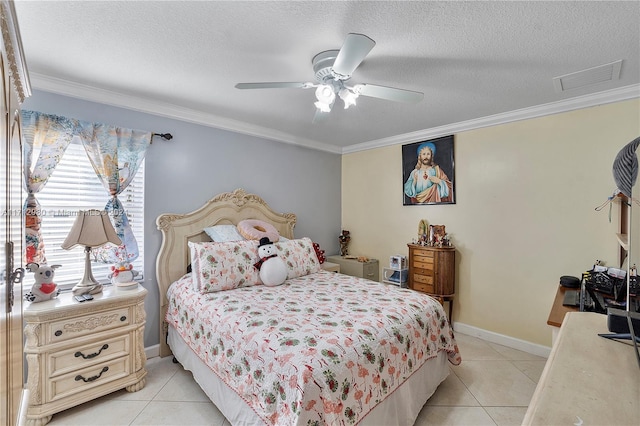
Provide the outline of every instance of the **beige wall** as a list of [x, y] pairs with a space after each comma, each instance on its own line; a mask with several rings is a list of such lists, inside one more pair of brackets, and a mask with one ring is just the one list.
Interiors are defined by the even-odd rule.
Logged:
[[453, 321], [536, 344], [551, 346], [551, 333], [546, 321], [561, 275], [579, 275], [592, 266], [595, 259], [603, 259], [612, 267], [618, 263], [616, 234], [618, 205], [614, 205], [610, 224], [608, 210], [594, 211], [616, 189], [611, 170], [616, 153], [626, 144], [640, 135], [640, 102], [638, 99], [455, 134], [455, 205], [402, 206], [401, 144], [343, 155], [342, 162], [342, 228], [351, 231], [350, 254], [363, 255], [380, 259], [380, 267], [387, 266], [389, 255], [407, 254], [406, 244], [416, 237], [418, 222], [425, 218], [428, 224], [444, 224], [457, 250], [456, 298]]

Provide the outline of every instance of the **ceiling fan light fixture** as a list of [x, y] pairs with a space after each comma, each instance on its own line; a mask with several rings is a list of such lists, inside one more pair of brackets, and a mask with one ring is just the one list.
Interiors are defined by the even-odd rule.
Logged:
[[327, 113], [331, 111], [331, 104], [329, 103], [325, 103], [321, 101], [318, 101], [314, 103], [314, 104], [319, 111], [322, 112]]
[[356, 99], [358, 98], [358, 94], [351, 90], [347, 88], [343, 88], [338, 93], [339, 97], [343, 100], [344, 104], [344, 109], [348, 109], [351, 105], [356, 105]]
[[323, 84], [318, 86], [315, 93], [316, 97], [319, 102], [324, 103], [328, 105], [332, 103], [335, 99], [335, 93], [332, 85], [327, 84]]

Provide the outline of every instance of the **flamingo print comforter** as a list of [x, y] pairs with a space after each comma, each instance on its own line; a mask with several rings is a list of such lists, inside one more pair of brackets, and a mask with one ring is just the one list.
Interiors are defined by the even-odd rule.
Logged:
[[452, 365], [458, 365], [461, 360], [454, 337], [441, 305], [431, 297], [409, 290], [331, 272], [323, 271], [290, 280], [277, 287], [255, 286], [204, 294], [192, 291], [190, 273], [171, 286], [168, 292], [170, 303], [166, 319], [200, 358], [268, 424], [287, 425], [355, 424], [396, 389], [428, 359], [445, 350]]

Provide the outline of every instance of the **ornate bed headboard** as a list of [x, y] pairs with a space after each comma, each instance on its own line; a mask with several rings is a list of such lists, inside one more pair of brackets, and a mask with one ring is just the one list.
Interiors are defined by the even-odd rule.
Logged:
[[273, 224], [280, 234], [287, 238], [294, 238], [293, 233], [297, 218], [295, 214], [289, 213], [278, 213], [272, 210], [260, 196], [253, 194], [248, 194], [244, 189], [237, 189], [232, 192], [222, 193], [214, 197], [197, 210], [184, 214], [161, 214], [156, 220], [157, 228], [162, 232], [162, 242], [156, 262], [156, 277], [159, 290], [160, 308], [160, 356], [164, 357], [172, 353], [166, 342], [167, 325], [164, 320], [168, 306], [166, 294], [170, 285], [184, 275], [190, 262], [188, 242], [212, 241], [202, 229], [218, 224], [236, 224], [245, 219], [259, 219]]

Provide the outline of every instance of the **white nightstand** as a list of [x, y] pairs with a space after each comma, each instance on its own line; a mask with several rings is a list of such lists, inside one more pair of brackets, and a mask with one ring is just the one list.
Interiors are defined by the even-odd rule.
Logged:
[[137, 289], [121, 290], [109, 285], [91, 301], [77, 302], [71, 293], [65, 293], [50, 301], [26, 304], [24, 311], [25, 331], [25, 353], [28, 365], [27, 387], [29, 391], [29, 405], [27, 413], [27, 426], [41, 426], [49, 422], [53, 414], [123, 388], [132, 393], [144, 387], [146, 374], [145, 365], [146, 359], [143, 340], [145, 320], [144, 299], [148, 291], [140, 285]]

